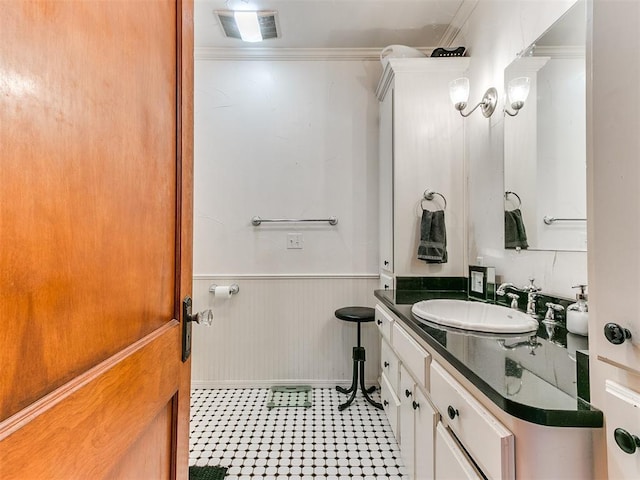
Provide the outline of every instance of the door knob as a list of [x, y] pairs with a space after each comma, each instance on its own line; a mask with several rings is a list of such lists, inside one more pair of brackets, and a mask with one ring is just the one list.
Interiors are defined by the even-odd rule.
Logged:
[[607, 340], [611, 343], [615, 345], [619, 345], [625, 342], [625, 340], [631, 339], [632, 336], [630, 330], [626, 329], [615, 323], [607, 323], [604, 327], [604, 334]]
[[203, 325], [207, 326], [211, 326], [213, 321], [213, 313], [211, 309], [207, 309], [192, 315], [192, 299], [187, 296], [183, 302], [183, 315], [186, 322], [194, 322]]
[[614, 438], [616, 443], [621, 450], [628, 454], [632, 454], [635, 453], [637, 448], [640, 448], [640, 439], [638, 436], [630, 434], [629, 432], [624, 429], [620, 428], [616, 428], [614, 431]]
[[206, 309], [191, 316], [188, 320], [205, 326], [211, 326], [213, 321], [213, 314], [211, 309]]

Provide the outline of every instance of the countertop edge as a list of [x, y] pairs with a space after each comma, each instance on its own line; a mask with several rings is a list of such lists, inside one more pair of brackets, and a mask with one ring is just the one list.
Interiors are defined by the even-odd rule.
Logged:
[[373, 292], [377, 299], [397, 316], [408, 327], [421, 338], [466, 378], [488, 398], [504, 412], [516, 418], [538, 425], [554, 427], [600, 428], [604, 425], [602, 412], [594, 407], [584, 402], [587, 407], [583, 410], [548, 410], [515, 402], [505, 398], [465, 365], [452, 355], [428, 333], [420, 329], [412, 319], [407, 319], [405, 315], [399, 311], [394, 303], [384, 296], [389, 291], [377, 290]]

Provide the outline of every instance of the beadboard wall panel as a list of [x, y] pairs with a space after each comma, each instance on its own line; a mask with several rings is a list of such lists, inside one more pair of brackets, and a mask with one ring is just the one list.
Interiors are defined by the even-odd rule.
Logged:
[[[334, 312], [337, 308], [351, 305], [372, 306], [376, 303], [372, 292], [379, 286], [377, 276], [300, 276], [208, 277], [197, 275], [193, 282], [194, 311], [212, 307], [214, 314], [213, 327], [194, 325], [192, 353], [192, 387], [199, 388], [249, 387], [294, 384], [308, 384], [316, 386], [348, 385], [352, 375], [352, 348], [356, 343], [356, 324], [335, 319]], [[376, 383], [379, 375], [379, 338], [376, 325], [372, 322], [362, 326], [362, 342], [367, 354], [365, 373], [367, 384]], [[210, 284], [227, 285], [238, 283], [240, 292], [226, 299], [216, 298], [209, 290]]]

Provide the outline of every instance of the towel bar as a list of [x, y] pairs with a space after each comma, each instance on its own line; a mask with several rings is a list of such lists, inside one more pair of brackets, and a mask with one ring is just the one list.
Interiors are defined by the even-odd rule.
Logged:
[[443, 210], [446, 210], [447, 206], [447, 201], [445, 197], [441, 193], [428, 189], [423, 193], [423, 199], [421, 200], [421, 206], [424, 211], [424, 205], [423, 207], [422, 202], [425, 200], [432, 201], [434, 197], [434, 195], [437, 195], [441, 197], [444, 203], [444, 207]]
[[300, 223], [305, 222], [327, 222], [331, 225], [337, 225], [338, 221], [337, 217], [333, 216], [325, 219], [263, 219], [258, 216], [254, 216], [251, 220], [252, 225], [257, 226], [264, 222], [295, 222]]
[[557, 218], [549, 216], [545, 216], [544, 215], [543, 220], [546, 225], [551, 225], [556, 222], [563, 221], [582, 221], [586, 222], [588, 220], [585, 218]]

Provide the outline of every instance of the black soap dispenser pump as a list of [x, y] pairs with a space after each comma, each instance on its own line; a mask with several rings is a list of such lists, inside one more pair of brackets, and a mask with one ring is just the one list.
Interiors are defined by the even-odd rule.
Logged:
[[588, 312], [587, 295], [585, 292], [587, 285], [578, 285], [571, 288], [580, 288], [580, 293], [576, 293], [576, 302], [567, 307], [566, 322], [567, 330], [572, 333], [584, 336], [588, 336]]

